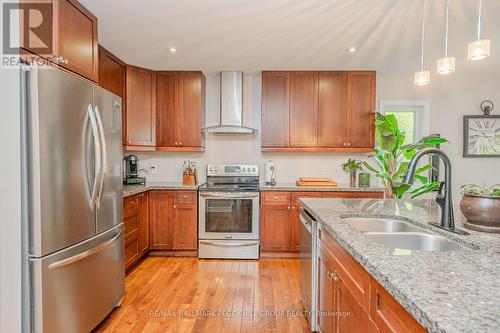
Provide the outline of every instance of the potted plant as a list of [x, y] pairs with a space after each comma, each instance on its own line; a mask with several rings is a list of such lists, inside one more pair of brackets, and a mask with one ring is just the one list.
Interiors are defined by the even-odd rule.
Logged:
[[460, 209], [468, 222], [463, 225], [470, 229], [488, 232], [500, 233], [500, 184], [496, 184], [489, 187], [482, 186], [475, 184], [466, 184], [461, 187], [463, 196], [460, 205]]
[[402, 181], [408, 168], [411, 158], [419, 151], [425, 148], [434, 147], [438, 144], [447, 143], [448, 140], [435, 136], [427, 136], [415, 143], [404, 145], [405, 138], [405, 134], [400, 131], [397, 120], [393, 114], [383, 115], [377, 112], [375, 124], [375, 132], [377, 144], [375, 148], [375, 152], [372, 156], [375, 162], [374, 166], [364, 162], [363, 166], [377, 177], [381, 179], [384, 185], [386, 198], [395, 198], [399, 199], [403, 197], [405, 193], [409, 191], [412, 198], [425, 194], [439, 187], [439, 182], [432, 182], [423, 174], [432, 168], [432, 164], [427, 164], [420, 167], [416, 172], [415, 178], [418, 180], [414, 188]]
[[350, 177], [350, 185], [351, 187], [355, 187], [356, 183], [356, 176], [357, 170], [361, 170], [362, 168], [362, 162], [354, 159], [349, 158], [347, 162], [346, 162], [341, 165], [344, 172], [349, 173]]

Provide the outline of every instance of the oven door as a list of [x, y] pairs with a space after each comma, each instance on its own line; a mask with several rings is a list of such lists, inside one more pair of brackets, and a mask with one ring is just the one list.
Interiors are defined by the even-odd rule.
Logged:
[[236, 240], [242, 240], [246, 239], [259, 240], [259, 192], [199, 192], [199, 239]]

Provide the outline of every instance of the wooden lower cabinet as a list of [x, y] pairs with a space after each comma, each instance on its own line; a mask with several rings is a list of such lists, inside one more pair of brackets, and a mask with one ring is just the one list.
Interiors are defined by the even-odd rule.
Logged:
[[261, 193], [261, 202], [260, 231], [261, 255], [265, 256], [280, 256], [279, 253], [287, 257], [298, 257], [300, 242], [300, 199], [308, 197], [311, 198], [383, 198], [383, 192], [331, 192], [309, 191], [270, 191]]
[[150, 215], [151, 223], [150, 246], [150, 250], [164, 250], [168, 251], [177, 250], [183, 251], [185, 250], [196, 251], [198, 246], [197, 227], [197, 197], [195, 191], [181, 191], [153, 190], [150, 194]]
[[149, 208], [148, 201], [150, 200], [147, 192], [124, 198], [124, 224], [125, 234], [124, 238], [125, 248], [125, 268], [127, 269], [132, 266], [144, 255], [149, 251]]
[[363, 332], [403, 333], [410, 332], [426, 332], [424, 328], [358, 263], [347, 252], [331, 235], [320, 226], [318, 230], [318, 272], [317, 277], [318, 315], [316, 319], [318, 331], [323, 333], [332, 332], [338, 333]]
[[196, 204], [179, 203], [181, 204], [174, 204], [173, 209], [174, 236], [173, 245], [173, 250], [197, 250], [198, 243], [197, 232], [197, 208]]

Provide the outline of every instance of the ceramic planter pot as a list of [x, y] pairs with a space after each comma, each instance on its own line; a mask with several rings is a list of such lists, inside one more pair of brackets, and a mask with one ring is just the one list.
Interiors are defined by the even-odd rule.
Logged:
[[500, 197], [488, 197], [464, 195], [460, 203], [460, 208], [467, 221], [464, 225], [467, 228], [479, 231], [496, 233], [500, 233]]

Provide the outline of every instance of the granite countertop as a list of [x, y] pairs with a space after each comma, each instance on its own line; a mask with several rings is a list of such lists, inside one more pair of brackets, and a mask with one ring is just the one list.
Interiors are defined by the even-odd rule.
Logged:
[[324, 188], [326, 187], [312, 188], [308, 187], [306, 188], [297, 186], [296, 183], [277, 183], [276, 185], [272, 185], [260, 184], [260, 191], [299, 191], [303, 192], [312, 191], [337, 192], [384, 192], [384, 189], [380, 187], [352, 187], [348, 184], [340, 184], [336, 187], [332, 187]]
[[[471, 234], [467, 236], [453, 234], [432, 226], [427, 223], [440, 221], [440, 210], [434, 200], [327, 199], [303, 198], [302, 203], [327, 230], [420, 324], [430, 332], [500, 332], [500, 235], [481, 233], [466, 229]], [[396, 251], [372, 241], [340, 219], [348, 216], [366, 216], [393, 217], [405, 219], [419, 226], [456, 241], [464, 246], [464, 250], [446, 252]], [[456, 226], [461, 228], [464, 219], [457, 207], [455, 211]]]
[[173, 190], [198, 190], [199, 183], [193, 186], [185, 186], [180, 182], [149, 182], [144, 185], [123, 185], [123, 197], [125, 197], [141, 193], [150, 190], [158, 189]]

